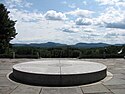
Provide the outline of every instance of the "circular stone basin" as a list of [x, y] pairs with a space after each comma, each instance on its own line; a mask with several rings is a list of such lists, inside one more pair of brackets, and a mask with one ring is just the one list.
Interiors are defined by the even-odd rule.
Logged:
[[13, 67], [13, 71], [12, 76], [18, 81], [27, 84], [35, 85], [46, 86], [68, 86], [83, 85], [93, 83], [101, 80], [105, 78], [107, 74], [107, 67], [105, 65], [98, 63], [85, 61], [71, 60], [47, 60], [43, 61], [38, 61], [26, 62], [14, 65]]

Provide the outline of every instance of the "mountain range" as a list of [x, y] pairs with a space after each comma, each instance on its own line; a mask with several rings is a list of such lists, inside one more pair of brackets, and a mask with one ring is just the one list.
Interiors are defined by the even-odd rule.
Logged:
[[58, 43], [52, 42], [48, 42], [46, 43], [38, 43], [40, 44], [36, 43], [24, 44], [12, 44], [16, 47], [22, 46], [31, 47], [44, 47], [48, 48], [52, 47], [56, 47], [69, 46], [79, 48], [91, 48], [102, 47], [106, 47], [112, 45], [117, 46], [121, 46], [125, 44], [113, 44], [99, 43], [78, 43], [74, 45], [70, 45]]

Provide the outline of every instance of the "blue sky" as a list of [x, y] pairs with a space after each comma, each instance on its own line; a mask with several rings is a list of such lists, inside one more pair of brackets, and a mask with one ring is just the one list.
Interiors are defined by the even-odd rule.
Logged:
[[125, 42], [125, 0], [0, 0], [0, 3], [4, 3], [7, 8], [10, 12], [9, 17], [13, 20], [17, 20], [16, 26], [15, 27], [18, 34], [15, 39], [10, 42], [15, 43], [39, 43], [52, 42], [68, 44], [73, 44], [81, 42], [90, 43], [96, 43], [100, 42], [112, 44], [119, 44], [117, 43], [124, 44]]

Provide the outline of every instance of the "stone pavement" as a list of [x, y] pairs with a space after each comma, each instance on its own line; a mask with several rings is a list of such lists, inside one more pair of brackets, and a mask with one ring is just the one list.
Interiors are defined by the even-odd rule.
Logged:
[[[12, 71], [12, 66], [15, 64], [28, 61], [42, 60], [44, 59], [0, 59], [0, 94], [125, 94], [125, 60], [123, 59], [80, 59], [78, 60], [91, 61], [101, 63], [102, 63], [108, 67], [108, 71], [112, 73], [113, 74], [113, 78], [107, 81], [100, 81], [102, 82], [94, 85], [87, 85], [71, 87], [59, 87], [61, 88], [55, 87], [50, 87], [34, 86], [26, 85], [9, 81], [7, 78], [7, 74]], [[75, 60], [77, 59], [72, 59]], [[45, 58], [44, 60], [46, 60]], [[70, 60], [72, 60], [71, 58]], [[109, 76], [108, 78], [110, 78]]]

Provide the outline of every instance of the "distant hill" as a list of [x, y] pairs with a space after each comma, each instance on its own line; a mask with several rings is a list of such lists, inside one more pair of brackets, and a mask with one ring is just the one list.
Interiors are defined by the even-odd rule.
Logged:
[[[50, 42], [46, 42], [48, 43], [42, 43], [36, 44], [38, 43], [24, 44], [12, 44], [16, 47], [22, 46], [29, 47], [45, 47], [49, 48], [52, 47], [56, 47], [69, 46], [79, 48], [91, 48], [102, 47], [106, 47], [111, 45], [113, 44], [99, 43], [78, 43], [74, 45], [70, 45], [58, 43]], [[116, 44], [113, 46], [121, 46], [124, 44]]]
[[14, 44], [14, 46], [23, 46], [30, 47], [28, 46], [33, 47], [49, 47], [47, 48], [52, 47], [67, 46], [65, 45], [67, 44], [63, 44], [51, 42], [46, 42], [48, 43], [44, 43], [36, 44], [38, 43], [25, 44]]
[[78, 43], [72, 46], [79, 48], [85, 47], [83, 48], [90, 48], [103, 47], [109, 46], [111, 44], [101, 43]]
[[29, 44], [30, 46], [37, 47], [57, 47], [62, 46], [66, 46], [66, 44], [63, 44], [51, 42], [46, 42], [48, 43], [35, 44]]

